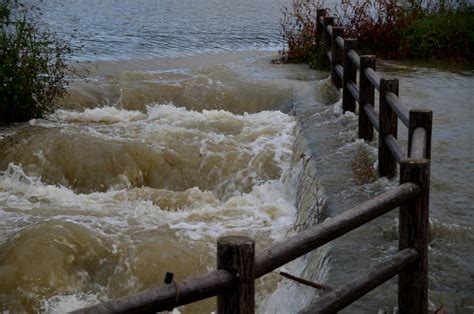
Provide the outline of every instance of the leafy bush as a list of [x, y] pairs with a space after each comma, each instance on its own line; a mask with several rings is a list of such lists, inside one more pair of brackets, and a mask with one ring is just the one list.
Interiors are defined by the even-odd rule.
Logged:
[[379, 0], [375, 1], [359, 0], [354, 1], [342, 1], [336, 9], [339, 18], [338, 21], [345, 30], [345, 36], [351, 38], [357, 38], [361, 52], [375, 54], [388, 59], [398, 58], [402, 52], [401, 48], [400, 36], [398, 30], [403, 28], [409, 20], [419, 13], [419, 8], [417, 5], [402, 1], [392, 0]]
[[400, 31], [401, 37], [405, 48], [406, 56], [410, 58], [441, 59], [448, 57], [457, 59], [462, 58], [466, 59], [474, 57], [474, 14], [470, 12], [449, 12], [442, 15], [427, 16], [421, 19], [416, 20], [412, 23]]
[[323, 3], [318, 0], [293, 0], [291, 9], [287, 7], [283, 8], [283, 16], [280, 24], [282, 28], [281, 33], [284, 40], [287, 44], [287, 48], [282, 51], [283, 58], [279, 61], [286, 63], [296, 63], [307, 62], [312, 68], [330, 67], [325, 55], [325, 49], [321, 40], [316, 35], [316, 11], [323, 7]]
[[38, 118], [51, 111], [56, 107], [58, 98], [65, 94], [67, 85], [65, 77], [69, 70], [68, 59], [72, 51], [71, 47], [64, 41], [57, 39], [54, 34], [39, 27], [39, 18], [41, 13], [37, 7], [24, 5], [14, 0], [0, 0], [0, 23], [1, 27], [0, 34], [0, 124], [8, 124], [14, 122], [27, 121], [32, 118]]

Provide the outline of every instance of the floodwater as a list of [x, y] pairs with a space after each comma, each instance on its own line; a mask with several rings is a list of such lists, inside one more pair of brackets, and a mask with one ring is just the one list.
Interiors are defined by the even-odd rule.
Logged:
[[[223, 1], [205, 0], [65, 1], [43, 0], [44, 23], [66, 38], [72, 28], [78, 29], [72, 43], [85, 46], [74, 59], [93, 63], [86, 80], [74, 80], [59, 109], [47, 117], [0, 129], [0, 310], [14, 312], [65, 312], [160, 285], [167, 270], [179, 280], [215, 269], [216, 238], [232, 233], [256, 238], [257, 251], [397, 185], [396, 180], [379, 179], [361, 185], [351, 171], [351, 163], [361, 146], [374, 160], [377, 142], [363, 143], [356, 138], [357, 115], [341, 113], [339, 93], [330, 85], [328, 73], [310, 70], [304, 65], [271, 65], [281, 47], [278, 22], [283, 1]], [[445, 305], [453, 314], [474, 312], [474, 238], [473, 233], [474, 171], [472, 93], [474, 86], [474, 70], [413, 63], [380, 62], [379, 72], [400, 78], [400, 95], [409, 106], [434, 110], [429, 259], [430, 309]], [[291, 274], [334, 286], [342, 285], [394, 253], [397, 248], [397, 215], [396, 211], [284, 267]], [[257, 280], [257, 311], [263, 313], [295, 313], [319, 295], [315, 290], [282, 279], [276, 272]], [[347, 308], [346, 313], [394, 312], [396, 304], [396, 282], [395, 278]], [[181, 313], [208, 313], [215, 310], [214, 298], [180, 308]], [[406, 138], [406, 131], [401, 128], [400, 138]]]

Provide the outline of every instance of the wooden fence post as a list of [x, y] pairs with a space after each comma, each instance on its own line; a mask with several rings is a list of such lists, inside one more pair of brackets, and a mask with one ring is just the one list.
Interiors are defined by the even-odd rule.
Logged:
[[421, 193], [419, 197], [400, 206], [399, 221], [399, 250], [411, 247], [415, 248], [420, 255], [420, 259], [400, 273], [399, 277], [398, 294], [398, 311], [401, 313], [415, 313], [426, 314], [428, 310], [428, 249], [429, 207], [430, 165], [429, 159], [403, 159], [400, 163], [400, 184], [408, 182], [416, 182], [421, 188]]
[[359, 82], [359, 113], [358, 134], [359, 138], [361, 138], [367, 141], [373, 141], [374, 128], [367, 116], [363, 108], [367, 105], [374, 107], [375, 99], [375, 88], [365, 75], [365, 70], [370, 67], [375, 71], [376, 69], [376, 57], [373, 55], [364, 55], [360, 57]]
[[378, 161], [378, 168], [380, 177], [386, 176], [388, 178], [392, 178], [395, 176], [397, 163], [395, 158], [388, 147], [385, 143], [385, 136], [390, 134], [397, 138], [398, 120], [397, 114], [392, 109], [386, 100], [385, 94], [392, 92], [398, 96], [399, 83], [398, 79], [390, 79], [380, 78], [380, 93], [379, 116], [379, 138]]
[[343, 60], [343, 49], [340, 48], [337, 43], [336, 40], [337, 37], [340, 36], [342, 37], [344, 32], [343, 28], [339, 27], [333, 27], [332, 29], [331, 46], [332, 54], [331, 73], [331, 77], [332, 81], [336, 87], [336, 88], [340, 89], [342, 86], [342, 79], [338, 74], [336, 71], [336, 65], [339, 65], [338, 64], [342, 66]]
[[321, 41], [323, 36], [324, 36], [324, 26], [321, 22], [320, 19], [321, 17], [325, 17], [327, 13], [327, 10], [325, 9], [317, 9], [316, 14], [316, 22], [317, 20], [316, 27], [316, 40]]
[[328, 32], [327, 30], [327, 26], [333, 26], [334, 22], [334, 17], [329, 17], [325, 16], [323, 20], [324, 20], [323, 25], [324, 34], [325, 42], [326, 47], [330, 48], [332, 43], [331, 36]]
[[356, 74], [357, 76], [357, 66], [353, 63], [349, 57], [349, 51], [357, 48], [357, 39], [344, 39], [343, 62], [344, 73], [343, 84], [343, 98], [342, 106], [344, 112], [348, 111], [355, 112], [356, 102], [355, 98], [354, 98], [346, 85], [350, 82], [357, 83]]
[[408, 156], [411, 156], [411, 150], [413, 133], [416, 128], [421, 127], [426, 130], [426, 144], [425, 159], [431, 159], [431, 146], [432, 124], [432, 110], [414, 109], [409, 111], [409, 124], [408, 128], [409, 132], [408, 137]]
[[255, 242], [251, 238], [238, 236], [219, 237], [217, 245], [217, 268], [226, 270], [231, 273], [236, 277], [235, 284], [235, 289], [227, 294], [219, 295], [217, 299], [218, 307], [218, 313], [223, 314], [233, 313], [242, 314], [249, 314], [255, 312], [255, 285], [254, 274], [255, 252]]

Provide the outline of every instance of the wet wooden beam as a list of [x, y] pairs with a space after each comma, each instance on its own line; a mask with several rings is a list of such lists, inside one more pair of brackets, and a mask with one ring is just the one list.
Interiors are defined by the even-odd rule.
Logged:
[[256, 256], [256, 268], [255, 273], [257, 278], [262, 276], [287, 263], [335, 239], [388, 212], [404, 203], [408, 200], [417, 196], [420, 191], [418, 184], [407, 183], [406, 185], [401, 185], [376, 197], [348, 210], [341, 214], [326, 221], [321, 224], [305, 230], [296, 235], [260, 252]]
[[335, 40], [337, 45], [339, 49], [344, 49], [344, 40], [341, 36], [337, 36]]
[[388, 79], [382, 78], [380, 81], [380, 92], [379, 115], [379, 138], [378, 161], [378, 169], [380, 177], [393, 178], [396, 174], [397, 162], [386, 142], [385, 139], [388, 135], [391, 135], [397, 139], [398, 123], [398, 119], [396, 114], [387, 102], [385, 97], [389, 93], [393, 93], [398, 96], [398, 89], [399, 83], [398, 79]]
[[360, 66], [360, 57], [358, 53], [354, 50], [349, 50], [348, 55], [350, 60], [359, 68]]
[[371, 83], [376, 90], [380, 91], [380, 76], [374, 71], [376, 70], [370, 67], [366, 67], [368, 68], [365, 68], [364, 73], [367, 78]]
[[[169, 310], [176, 306], [184, 305], [218, 295], [232, 289], [235, 279], [233, 275], [227, 271], [223, 270], [217, 270], [206, 274], [192, 277], [174, 284], [170, 284], [149, 289], [138, 293], [134, 295], [108, 301], [86, 308], [72, 312], [77, 314], [82, 313], [154, 313], [161, 311]], [[179, 295], [177, 300], [177, 293]]]
[[418, 159], [422, 159], [426, 158], [427, 144], [426, 146], [427, 140], [427, 133], [425, 129], [420, 127], [418, 128], [417, 128], [413, 131], [411, 143], [410, 148], [410, 158]]
[[329, 61], [329, 63], [332, 63], [332, 51], [328, 51], [326, 54], [327, 57]]
[[[332, 59], [331, 66], [332, 69], [331, 74], [331, 78], [334, 84], [338, 89], [342, 88], [342, 82], [343, 72], [342, 68], [343, 58], [343, 52], [337, 43], [336, 38], [342, 36], [344, 32], [343, 28], [339, 27], [332, 27], [331, 42]], [[342, 67], [339, 69], [336, 67], [338, 66]]]
[[399, 162], [403, 157], [404, 159], [404, 155], [399, 144], [397, 139], [392, 135], [390, 134], [385, 137], [384, 140], [387, 146], [391, 152], [397, 162]]
[[[373, 111], [374, 114], [375, 94], [375, 89], [373, 85], [366, 75], [365, 70], [370, 68], [375, 70], [376, 66], [376, 57], [371, 55], [365, 55], [360, 57], [359, 86], [359, 109], [358, 132], [358, 137], [371, 142], [373, 139], [375, 125], [377, 125], [376, 129], [378, 130], [378, 115], [374, 122], [369, 116]], [[376, 124], [373, 123], [377, 120]], [[372, 108], [365, 108], [370, 107]]]
[[335, 70], [339, 78], [342, 79], [344, 74], [343, 73], [344, 70], [343, 69], [342, 65], [338, 64], [335, 65]]
[[378, 265], [371, 267], [372, 270], [367, 274], [356, 279], [326, 294], [319, 298], [309, 306], [299, 313], [303, 314], [313, 314], [334, 313], [346, 307], [356, 300], [396, 275], [401, 271], [412, 265], [418, 261], [420, 257], [419, 253], [414, 248], [407, 248], [399, 252], [391, 257], [386, 261]]
[[351, 81], [346, 84], [348, 90], [354, 99], [358, 102], [359, 102], [359, 92], [357, 86], [354, 82]]
[[225, 293], [219, 294], [217, 300], [217, 312], [221, 314], [231, 313], [240, 314], [253, 314], [255, 311], [255, 279], [254, 281], [255, 244], [254, 240], [250, 238], [241, 236], [229, 236], [219, 238], [217, 244], [217, 265], [218, 269], [222, 269], [231, 273], [237, 279], [233, 289]]
[[[345, 39], [343, 49], [343, 86], [342, 105], [344, 112], [347, 111], [355, 112], [356, 106], [356, 99], [358, 102], [358, 96], [354, 96], [353, 92], [357, 91], [357, 87], [355, 84], [357, 80], [357, 67], [351, 60], [349, 56], [349, 52], [354, 50], [357, 46], [357, 40], [353, 39]], [[348, 88], [350, 83], [352, 83], [353, 90], [352, 91]]]
[[402, 103], [399, 97], [395, 94], [391, 92], [390, 92], [385, 95], [386, 99], [387, 102], [390, 106], [396, 113], [399, 119], [403, 122], [405, 126], [409, 127], [409, 111], [407, 107], [404, 103]]
[[[321, 224], [308, 229], [288, 239], [262, 251], [255, 258], [254, 278], [260, 277], [293, 260], [364, 224], [414, 198], [420, 193], [419, 185], [412, 183], [405, 183], [357, 206]], [[153, 313], [170, 309], [176, 306], [184, 305], [228, 292], [235, 287], [237, 280], [228, 270], [220, 269], [204, 275], [194, 277], [172, 284], [146, 290], [135, 295], [105, 302], [74, 312], [75, 313], [115, 313], [119, 312], [136, 313]]]
[[408, 143], [408, 156], [411, 156], [412, 152], [411, 151], [412, 146], [413, 134], [416, 129], [420, 127], [425, 129], [426, 133], [425, 148], [423, 155], [425, 159], [431, 159], [431, 148], [432, 126], [432, 110], [416, 109], [412, 109], [409, 113], [409, 124], [408, 128], [409, 132]]
[[297, 277], [285, 272], [280, 272], [280, 275], [291, 280], [304, 285], [320, 290], [332, 290], [333, 288], [326, 285], [324, 285], [317, 283], [301, 278]]
[[370, 104], [366, 104], [363, 108], [363, 110], [366, 114], [372, 125], [378, 132], [379, 130], [379, 118], [378, 114]]
[[413, 182], [419, 185], [421, 192], [418, 197], [407, 202], [400, 206], [399, 217], [399, 250], [410, 248], [416, 249], [420, 255], [419, 261], [403, 271], [399, 274], [398, 299], [398, 309], [400, 313], [417, 313], [424, 314], [428, 313], [428, 244], [429, 210], [430, 170], [430, 161], [426, 159], [405, 159], [400, 162], [400, 183]]
[[332, 26], [334, 23], [334, 18], [332, 17], [325, 16], [321, 18], [323, 19], [324, 34], [324, 40], [326, 47], [331, 47], [332, 39], [331, 41], [332, 31]]
[[321, 40], [324, 34], [324, 30], [323, 19], [327, 14], [327, 10], [325, 9], [317, 9], [316, 14], [316, 22], [317, 20], [316, 29], [316, 33], [319, 41], [320, 40]]

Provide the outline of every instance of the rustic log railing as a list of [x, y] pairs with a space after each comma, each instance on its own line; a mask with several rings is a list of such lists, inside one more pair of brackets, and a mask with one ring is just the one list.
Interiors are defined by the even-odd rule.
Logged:
[[[105, 302], [74, 312], [79, 313], [107, 313], [128, 312], [153, 313], [172, 309], [179, 306], [216, 296], [218, 313], [253, 313], [255, 309], [254, 280], [303, 255], [355, 229], [392, 210], [399, 207], [399, 252], [366, 274], [342, 287], [333, 289], [308, 306], [302, 313], [330, 313], [338, 311], [394, 276], [398, 274], [398, 309], [400, 313], [428, 313], [427, 250], [431, 146], [432, 112], [427, 110], [408, 110], [398, 96], [398, 80], [381, 77], [375, 71], [375, 56], [367, 55], [360, 56], [356, 51], [357, 41], [353, 39], [343, 39], [343, 29], [334, 26], [334, 17], [326, 17], [326, 10], [317, 10], [317, 31], [318, 38], [324, 38], [327, 47], [331, 48], [327, 55], [331, 63], [331, 78], [337, 88], [342, 88], [342, 103], [344, 111], [355, 111], [358, 102], [359, 114], [358, 136], [367, 141], [373, 140], [374, 129], [378, 131], [379, 153], [378, 169], [380, 176], [395, 177], [397, 162], [400, 166], [400, 185], [316, 226], [311, 227], [260, 252], [254, 253], [254, 240], [244, 237], [225, 237], [218, 239], [217, 270], [181, 281], [150, 289], [131, 296]], [[398, 119], [408, 128], [408, 147], [406, 157], [397, 139]], [[379, 114], [375, 109], [375, 89], [379, 92]], [[357, 87], [357, 70], [359, 79]]]

